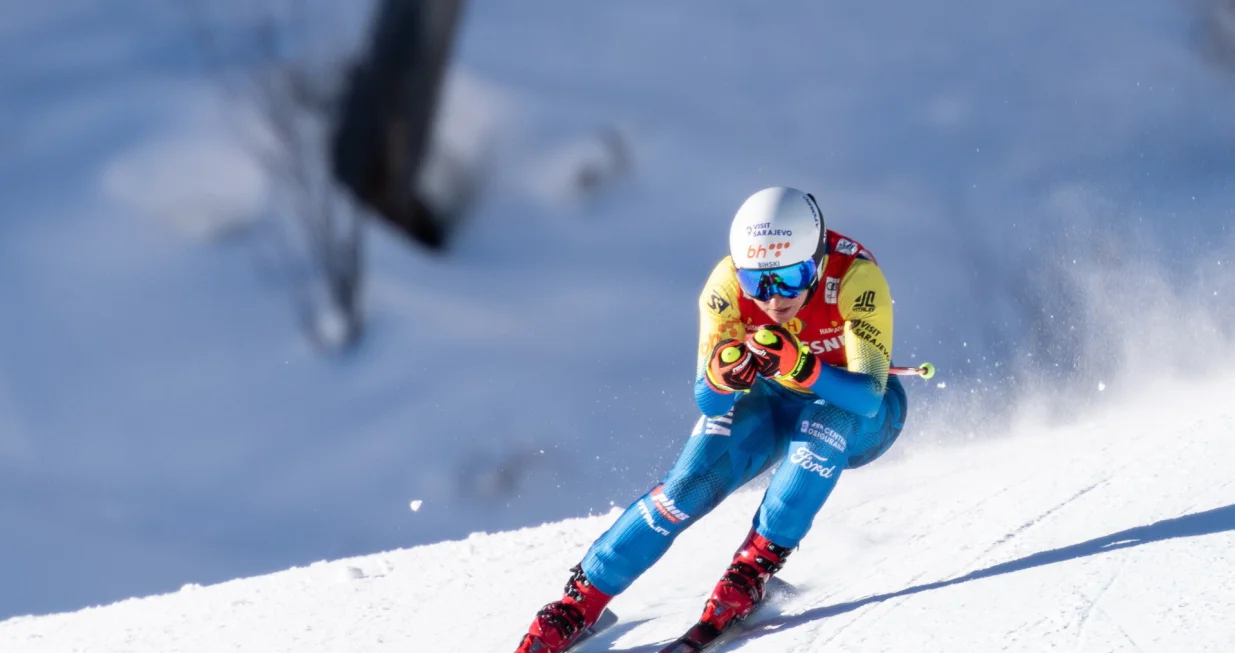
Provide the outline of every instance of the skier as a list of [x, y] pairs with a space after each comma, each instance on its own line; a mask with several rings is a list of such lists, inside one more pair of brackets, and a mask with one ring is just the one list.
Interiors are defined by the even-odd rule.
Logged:
[[864, 466], [884, 453], [902, 431], [907, 410], [906, 394], [897, 376], [890, 376], [893, 302], [885, 279], [872, 254], [855, 241], [827, 229], [814, 196], [788, 187], [771, 187], [751, 195], [737, 211], [730, 228], [730, 254], [715, 267], [700, 296], [701, 331], [695, 397], [702, 414], [677, 461], [660, 484], [633, 503], [591, 547], [573, 569], [562, 598], [540, 609], [515, 653], [559, 653], [570, 647], [599, 617], [607, 604], [661, 557], [679, 534], [737, 489], [779, 462], [753, 521], [753, 527], [707, 601], [697, 628], [717, 634], [731, 623], [747, 616], [763, 598], [764, 586], [806, 534], [843, 470]]

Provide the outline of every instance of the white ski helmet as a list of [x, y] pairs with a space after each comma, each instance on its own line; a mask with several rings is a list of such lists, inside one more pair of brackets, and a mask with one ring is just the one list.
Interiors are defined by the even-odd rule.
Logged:
[[770, 187], [759, 191], [747, 198], [738, 210], [731, 225], [730, 236], [730, 254], [736, 268], [749, 270], [781, 268], [812, 260], [819, 266], [825, 253], [826, 229], [822, 213], [812, 195], [790, 187]]

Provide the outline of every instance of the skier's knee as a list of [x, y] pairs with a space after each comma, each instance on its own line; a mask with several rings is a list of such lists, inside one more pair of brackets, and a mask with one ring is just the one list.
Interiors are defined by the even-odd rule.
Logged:
[[858, 433], [851, 439], [848, 469], [854, 469], [870, 463], [885, 454], [898, 438], [904, 427], [907, 410], [907, 403], [903, 389], [898, 383], [895, 387], [890, 384], [884, 403], [876, 417], [862, 422]]
[[665, 478], [664, 482], [650, 493], [649, 497], [655, 500], [655, 507], [662, 513], [682, 521], [697, 519], [715, 508], [728, 495], [730, 486], [734, 485], [734, 473], [729, 456], [725, 455], [707, 467], [699, 466], [681, 466], [676, 468]]

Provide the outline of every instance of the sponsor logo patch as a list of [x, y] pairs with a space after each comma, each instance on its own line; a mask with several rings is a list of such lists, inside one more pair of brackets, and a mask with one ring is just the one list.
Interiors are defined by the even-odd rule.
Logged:
[[824, 354], [836, 350], [845, 348], [845, 338], [843, 334], [828, 338], [809, 341], [805, 343], [813, 354]]
[[801, 432], [821, 440], [830, 446], [842, 452], [846, 449], [847, 443], [846, 439], [840, 434], [833, 429], [825, 425], [815, 422], [807, 421], [803, 421], [801, 425]]
[[820, 226], [821, 216], [821, 212], [813, 195], [814, 194], [807, 193], [804, 198], [811, 212], [814, 221], [814, 225], [817, 230]]
[[854, 320], [849, 323], [852, 333], [861, 340], [871, 345], [887, 358], [890, 360], [890, 352], [887, 347], [881, 340], [881, 330], [875, 327], [871, 324], [862, 320]]
[[828, 304], [834, 305], [838, 303], [838, 299], [840, 284], [840, 279], [833, 277], [827, 277], [825, 281], [825, 302]]
[[863, 312], [873, 312], [876, 307], [875, 301], [877, 293], [873, 290], [868, 290], [858, 297], [853, 304], [853, 310]]
[[790, 462], [799, 466], [808, 472], [817, 474], [823, 478], [832, 478], [835, 472], [836, 465], [826, 466], [823, 464], [828, 462], [828, 459], [813, 453], [807, 447], [803, 446], [798, 448], [790, 458]]
[[667, 497], [664, 493], [662, 485], [653, 490], [651, 496], [654, 506], [660, 514], [671, 522], [676, 524], [689, 519], [690, 516], [677, 508], [673, 500]]
[[842, 238], [837, 243], [835, 249], [836, 252], [844, 255], [851, 256], [859, 252], [859, 248], [858, 244], [850, 240]]
[[774, 237], [792, 237], [793, 233], [790, 229], [771, 229], [771, 222], [764, 222], [747, 226], [745, 230], [748, 237], [763, 237], [767, 236]]
[[790, 246], [790, 242], [778, 242], [765, 245], [749, 245], [746, 255], [746, 259], [765, 259], [769, 257], [777, 258]]
[[638, 507], [644, 520], [651, 529], [662, 536], [668, 537], [671, 533], [666, 529], [657, 525], [651, 513], [645, 504], [645, 501], [639, 501]]
[[740, 339], [743, 326], [739, 320], [731, 319], [717, 325], [716, 332], [700, 342], [699, 356], [704, 357], [709, 356], [720, 341], [727, 339]]

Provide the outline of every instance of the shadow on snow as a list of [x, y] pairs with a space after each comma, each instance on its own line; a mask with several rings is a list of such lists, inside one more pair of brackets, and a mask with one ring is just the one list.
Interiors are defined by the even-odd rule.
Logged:
[[[978, 570], [956, 578], [913, 586], [894, 592], [874, 595], [855, 601], [810, 609], [801, 614], [760, 619], [749, 626], [749, 630], [738, 637], [738, 641], [754, 638], [767, 633], [847, 613], [872, 604], [974, 581], [1156, 542], [1179, 538], [1194, 537], [1235, 530], [1235, 504], [1223, 507], [1164, 520], [1147, 525], [1124, 530], [1076, 544], [1033, 554]], [[636, 627], [638, 622], [599, 634], [593, 646], [604, 646], [605, 650], [624, 633]], [[621, 653], [645, 653], [659, 651], [661, 644], [640, 646], [621, 650]], [[691, 624], [683, 624], [684, 631]]]
[[855, 601], [812, 609], [797, 615], [761, 620], [750, 635], [757, 636], [759, 631], [784, 628], [846, 613], [871, 604], [974, 581], [1142, 545], [1179, 538], [1194, 537], [1235, 530], [1235, 504], [1223, 507], [1164, 520], [1147, 525], [1131, 528], [1076, 544], [1033, 554], [978, 570], [952, 579], [913, 586], [899, 591], [871, 596]]

